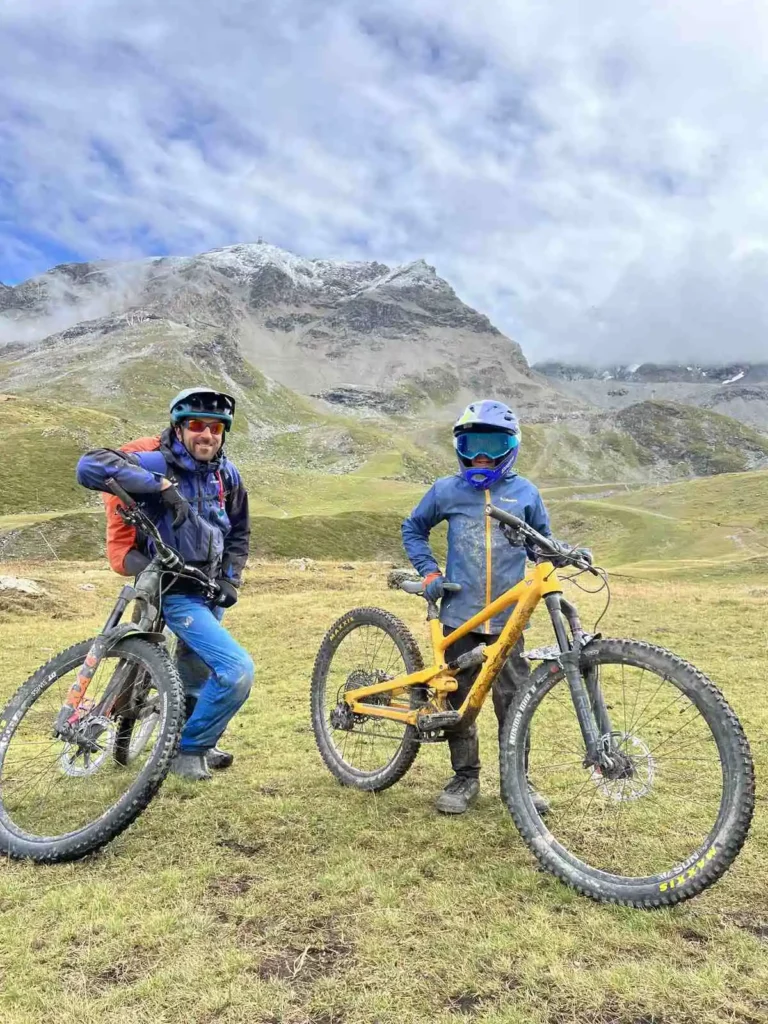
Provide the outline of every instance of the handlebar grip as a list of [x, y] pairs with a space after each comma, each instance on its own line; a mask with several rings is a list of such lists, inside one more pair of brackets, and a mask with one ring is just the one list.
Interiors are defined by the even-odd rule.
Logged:
[[419, 581], [415, 581], [405, 580], [400, 583], [400, 589], [410, 594], [421, 594], [423, 591], [423, 584]]
[[106, 485], [110, 492], [119, 498], [122, 503], [128, 507], [130, 507], [136, 504], [135, 500], [112, 478], [108, 478], [106, 481]]
[[[424, 587], [423, 581], [405, 580], [400, 583], [400, 588], [407, 593], [412, 594], [422, 595]], [[449, 582], [445, 582], [443, 588], [445, 592], [458, 592], [462, 590], [461, 585]]]
[[521, 519], [496, 507], [491, 504], [487, 504], [485, 508], [486, 515], [504, 524], [517, 528], [528, 528], [527, 524]]

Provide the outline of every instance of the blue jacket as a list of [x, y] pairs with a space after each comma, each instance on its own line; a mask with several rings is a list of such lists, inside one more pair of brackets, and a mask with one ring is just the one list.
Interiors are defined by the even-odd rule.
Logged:
[[[237, 469], [223, 454], [208, 463], [197, 462], [168, 428], [161, 436], [155, 450], [130, 452], [108, 449], [97, 449], [85, 453], [78, 462], [76, 472], [78, 483], [90, 489], [105, 491], [106, 480], [112, 476], [129, 494], [141, 501], [145, 509], [157, 526], [163, 540], [177, 551], [185, 561], [204, 569], [212, 578], [223, 574], [238, 584], [248, 556], [250, 531], [247, 493]], [[194, 513], [176, 530], [172, 529], [173, 514], [159, 497], [162, 477], [170, 479], [192, 507]], [[140, 537], [138, 541], [139, 550], [150, 557], [155, 553], [153, 542]]]
[[[521, 518], [544, 536], [551, 536], [549, 518], [538, 489], [528, 480], [512, 472], [486, 490], [477, 490], [459, 475], [438, 479], [402, 525], [402, 538], [408, 558], [423, 577], [440, 569], [428, 541], [431, 530], [441, 521], [448, 520], [448, 545], [445, 575], [447, 580], [461, 585], [461, 592], [445, 594], [441, 602], [440, 621], [452, 628], [458, 627], [521, 580], [525, 575], [526, 552], [524, 548], [511, 546], [496, 522], [485, 515], [484, 508], [489, 502]], [[500, 633], [513, 609], [509, 609], [485, 624], [486, 632]]]

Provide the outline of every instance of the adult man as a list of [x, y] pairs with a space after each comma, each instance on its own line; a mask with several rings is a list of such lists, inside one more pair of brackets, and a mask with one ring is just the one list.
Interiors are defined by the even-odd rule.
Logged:
[[[440, 617], [446, 636], [525, 577], [526, 550], [511, 546], [500, 530], [494, 529], [484, 510], [487, 503], [497, 504], [523, 519], [543, 536], [551, 537], [548, 514], [536, 486], [513, 471], [520, 444], [520, 428], [514, 412], [501, 402], [486, 400], [471, 403], [454, 425], [453, 434], [460, 469], [456, 475], [437, 480], [402, 526], [403, 543], [408, 557], [424, 579], [424, 590], [433, 601], [442, 598]], [[458, 726], [447, 736], [454, 774], [437, 799], [436, 808], [443, 813], [462, 814], [478, 799], [480, 764], [477, 726]], [[492, 691], [500, 738], [505, 713], [519, 685], [526, 683], [529, 673], [521, 638], [494, 682]], [[482, 643], [495, 643], [513, 609], [508, 609], [485, 624], [486, 633], [470, 633], [446, 649], [446, 660], [452, 660]], [[441, 521], [448, 520], [448, 544], [446, 578], [442, 574], [428, 541], [431, 530]], [[460, 687], [449, 697], [453, 706], [459, 708], [480, 669], [467, 670], [456, 677]], [[541, 814], [548, 812], [546, 799], [532, 791], [533, 802]], [[461, 592], [444, 592], [445, 578], [461, 586]], [[579, 548], [578, 554], [591, 560], [591, 554]]]
[[[130, 494], [140, 500], [158, 528], [164, 541], [176, 549], [183, 559], [217, 580], [220, 590], [213, 608], [193, 581], [179, 577], [163, 596], [163, 618], [183, 644], [179, 665], [186, 691], [188, 717], [171, 771], [195, 782], [210, 778], [210, 768], [228, 767], [233, 757], [216, 746], [229, 721], [248, 697], [254, 677], [253, 660], [220, 623], [224, 608], [234, 604], [248, 554], [250, 529], [247, 493], [237, 470], [223, 452], [224, 439], [234, 420], [235, 398], [212, 388], [201, 386], [183, 390], [169, 403], [170, 425], [159, 437], [141, 439], [120, 450], [98, 449], [85, 453], [77, 464], [77, 480], [88, 488], [105, 491], [107, 479], [113, 478]], [[151, 539], [135, 537], [122, 559], [120, 570], [133, 576], [144, 570], [155, 550]], [[195, 657], [207, 667], [207, 673], [195, 672]]]

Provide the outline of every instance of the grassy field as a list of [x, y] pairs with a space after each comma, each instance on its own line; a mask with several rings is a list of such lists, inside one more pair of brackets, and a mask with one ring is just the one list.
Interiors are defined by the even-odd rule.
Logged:
[[[678, 909], [650, 913], [593, 904], [539, 871], [499, 801], [494, 748], [495, 721], [489, 706], [481, 718], [484, 767], [482, 799], [473, 812], [457, 820], [438, 817], [431, 803], [449, 773], [443, 746], [425, 747], [404, 781], [377, 797], [338, 787], [319, 759], [309, 725], [308, 682], [317, 645], [330, 622], [353, 605], [385, 605], [406, 619], [424, 643], [423, 605], [385, 588], [386, 565], [323, 563], [303, 572], [280, 563], [255, 563], [228, 623], [256, 658], [256, 689], [226, 736], [238, 759], [229, 773], [197, 788], [171, 779], [137, 824], [99, 855], [78, 864], [48, 867], [6, 862], [0, 870], [0, 1021], [4, 1024], [91, 1023], [214, 1024], [404, 1024], [472, 1022], [554, 1024], [757, 1024], [768, 1019], [768, 824], [765, 783], [768, 721], [764, 691], [768, 658], [768, 575], [680, 582], [617, 580], [603, 634], [638, 636], [668, 646], [697, 664], [721, 685], [749, 734], [758, 770], [758, 810], [746, 848], [721, 883]], [[1, 696], [6, 697], [31, 670], [61, 648], [99, 629], [118, 583], [113, 575], [90, 564], [61, 563], [26, 567], [51, 593], [37, 609], [0, 602]], [[573, 592], [590, 622], [603, 600]], [[546, 636], [537, 622], [528, 643]], [[16, 562], [0, 571], [24, 572]]]

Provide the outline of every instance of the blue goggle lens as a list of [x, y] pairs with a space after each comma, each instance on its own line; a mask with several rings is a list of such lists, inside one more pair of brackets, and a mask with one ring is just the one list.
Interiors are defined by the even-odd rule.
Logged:
[[457, 451], [463, 458], [472, 459], [483, 454], [492, 459], [497, 459], [506, 455], [511, 451], [518, 447], [519, 441], [517, 436], [497, 431], [482, 432], [478, 431], [460, 434], [456, 440]]

